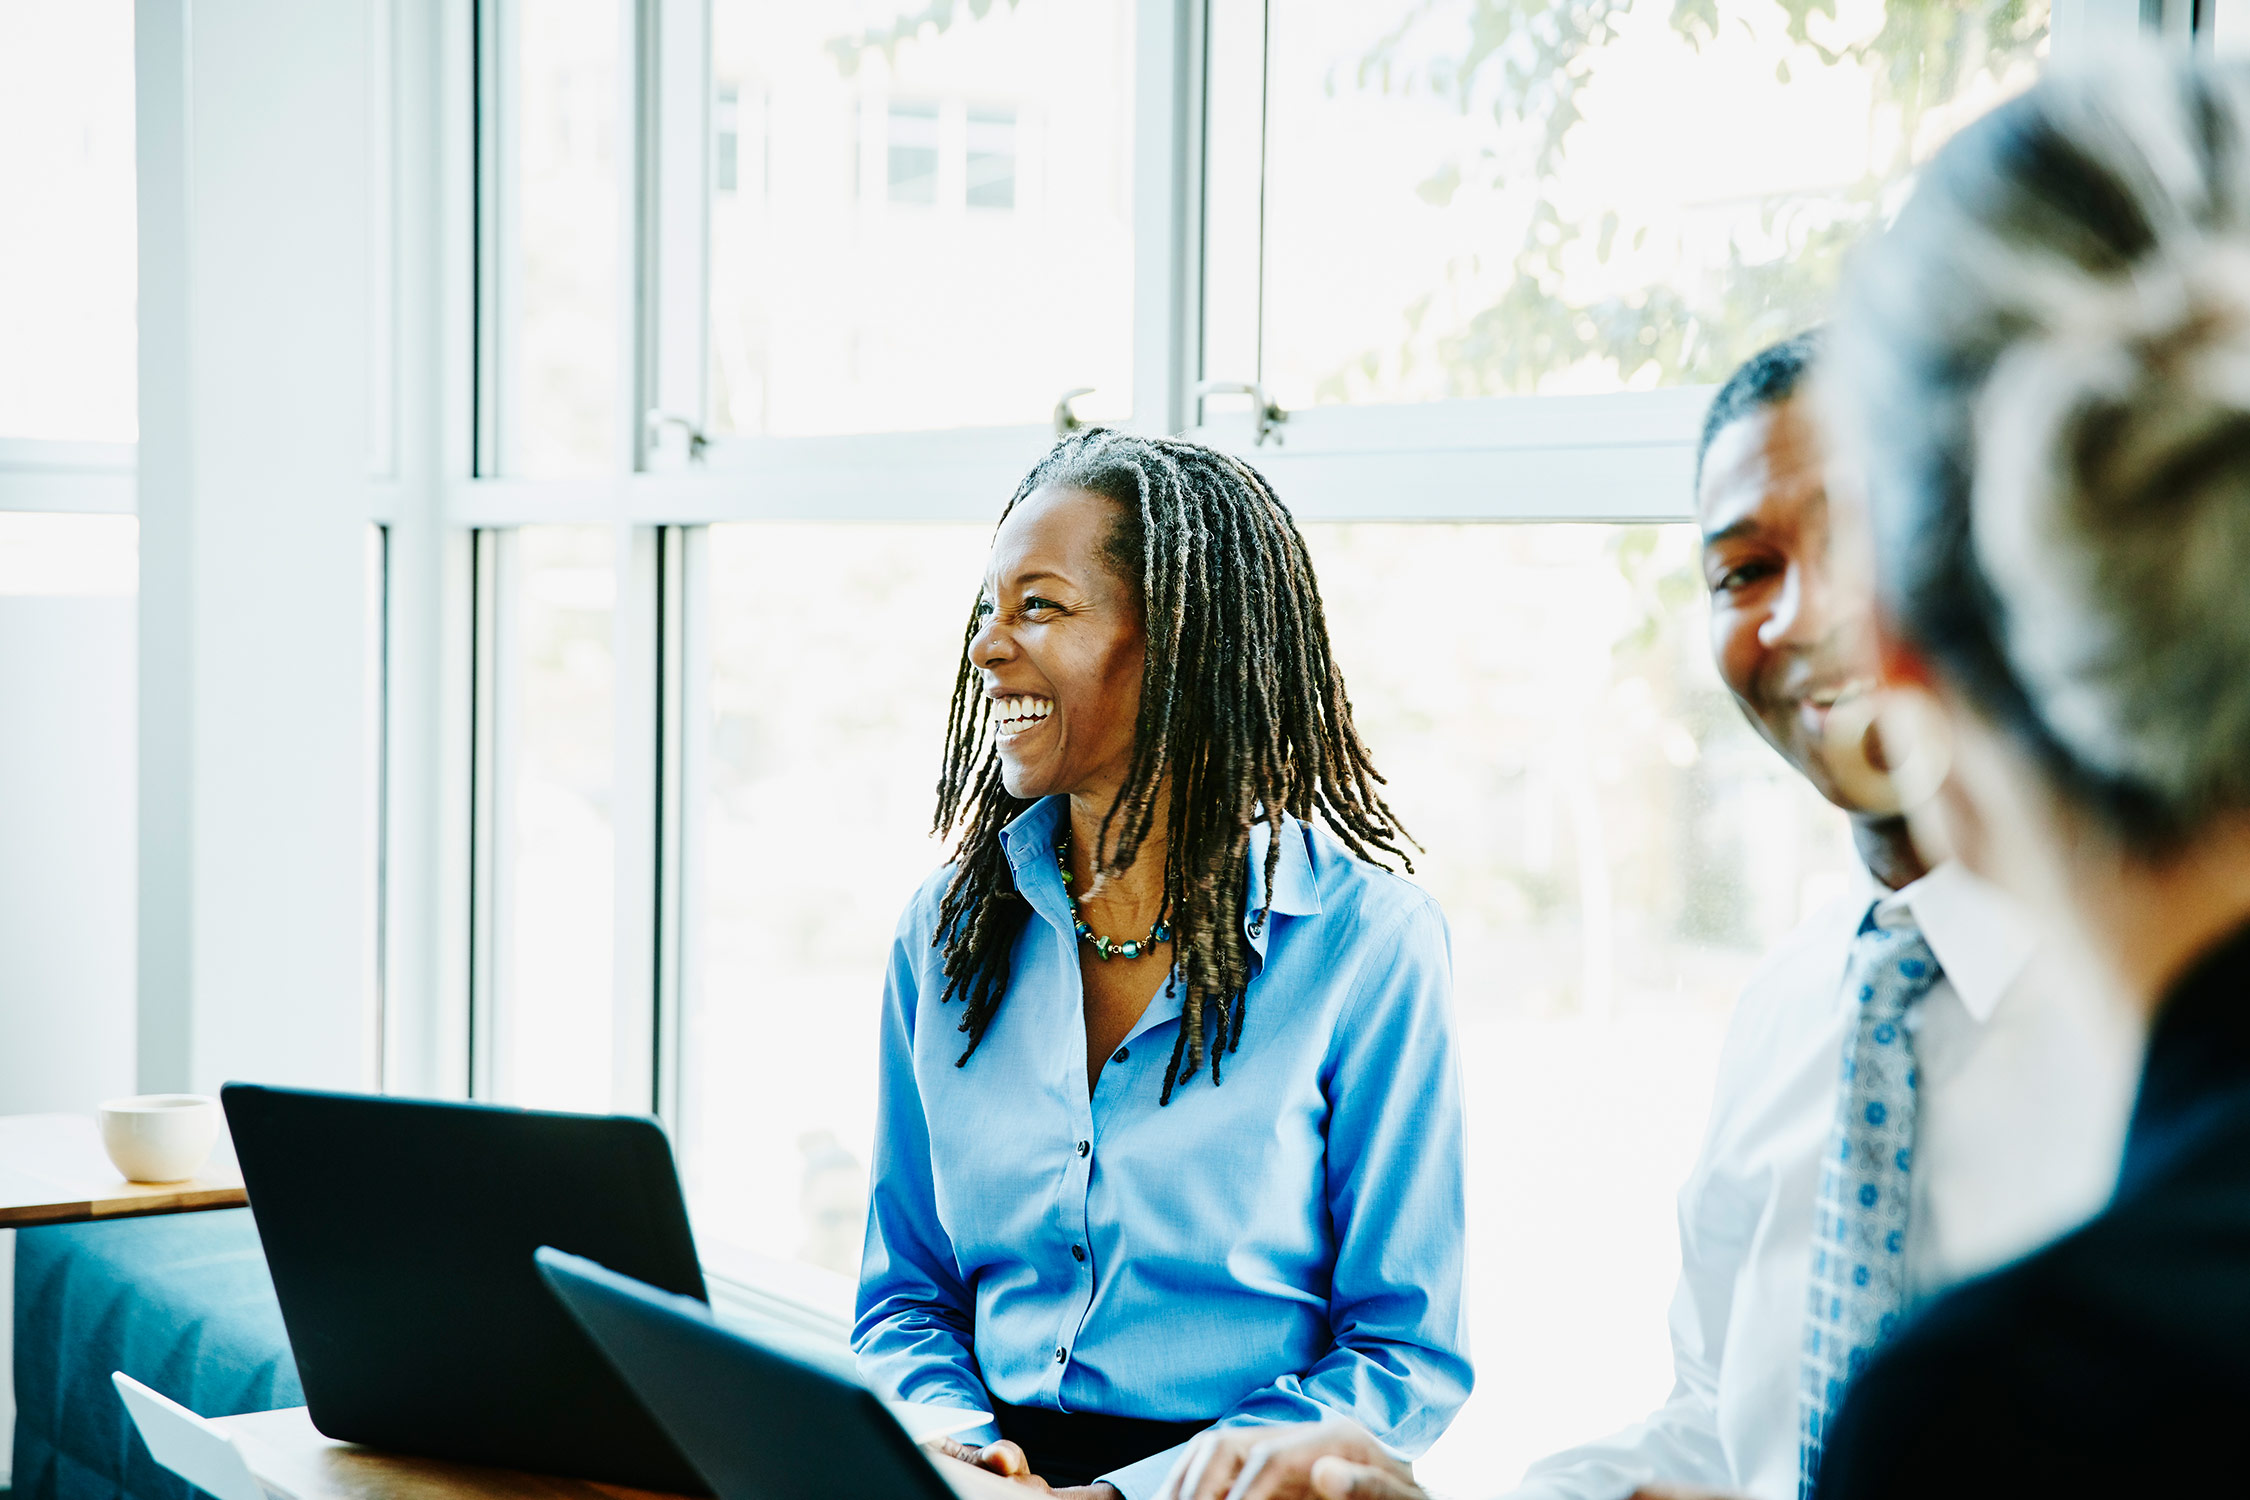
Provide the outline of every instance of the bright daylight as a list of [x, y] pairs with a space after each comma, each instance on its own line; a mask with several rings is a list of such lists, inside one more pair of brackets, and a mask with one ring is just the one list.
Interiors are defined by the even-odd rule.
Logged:
[[2250, 0], [0, 0], [0, 1500], [946, 1500], [1770, 1500], [2209, 1492], [2250, 1376], [2250, 612]]

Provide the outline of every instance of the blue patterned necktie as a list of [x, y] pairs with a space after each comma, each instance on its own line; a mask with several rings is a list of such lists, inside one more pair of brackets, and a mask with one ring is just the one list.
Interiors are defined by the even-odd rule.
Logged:
[[1917, 1080], [1907, 1014], [1939, 978], [1939, 966], [1918, 930], [1875, 927], [1872, 908], [1851, 948], [1843, 982], [1856, 1007], [1856, 1023], [1843, 1057], [1838, 1112], [1823, 1167], [1811, 1260], [1800, 1394], [1800, 1497], [1812, 1495], [1826, 1430], [1850, 1379], [1897, 1322], [1906, 1301], [1905, 1248], [1910, 1211]]

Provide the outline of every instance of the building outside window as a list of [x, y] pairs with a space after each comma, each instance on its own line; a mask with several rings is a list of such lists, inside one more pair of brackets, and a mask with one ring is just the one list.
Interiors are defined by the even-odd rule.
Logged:
[[966, 135], [965, 195], [968, 208], [1010, 210], [1016, 205], [1016, 115], [1012, 109], [971, 109], [966, 112]]

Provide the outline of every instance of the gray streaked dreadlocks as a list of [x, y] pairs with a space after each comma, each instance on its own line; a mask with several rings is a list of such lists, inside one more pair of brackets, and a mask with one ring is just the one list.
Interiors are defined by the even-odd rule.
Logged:
[[[1048, 488], [1088, 491], [1119, 507], [1104, 553], [1120, 577], [1138, 584], [1147, 649], [1131, 765], [1092, 850], [1097, 862], [1116, 824], [1117, 844], [1105, 874], [1129, 869], [1160, 814], [1167, 830], [1163, 892], [1177, 957], [1169, 985], [1186, 985], [1181, 1022], [1160, 1102], [1208, 1060], [1214, 1085], [1221, 1080], [1220, 1056], [1239, 1045], [1251, 956], [1244, 931], [1245, 861], [1251, 828], [1262, 820], [1276, 829], [1265, 856], [1267, 906], [1251, 916], [1253, 925], [1266, 921], [1280, 852], [1279, 815], [1323, 819], [1355, 855], [1374, 862], [1384, 853], [1413, 868], [1398, 843], [1411, 841], [1377, 790], [1382, 781], [1356, 731], [1343, 679], [1333, 659], [1314, 570], [1294, 520], [1259, 472], [1229, 455], [1185, 441], [1143, 438], [1097, 427], [1062, 440], [1022, 481], [1001, 519], [1032, 493]], [[977, 668], [967, 652], [982, 623], [972, 609], [951, 704], [934, 831], [962, 833], [932, 943], [943, 947], [944, 1001], [965, 997], [966, 1066], [1005, 996], [1012, 947], [1029, 916], [998, 839], [1002, 828], [1031, 804], [1006, 792]]]

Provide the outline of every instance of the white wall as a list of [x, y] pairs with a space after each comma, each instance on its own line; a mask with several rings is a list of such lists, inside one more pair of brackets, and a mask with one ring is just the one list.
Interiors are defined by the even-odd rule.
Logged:
[[[376, 56], [367, 0], [137, 0], [135, 16], [138, 247], [140, 606], [130, 597], [24, 597], [0, 587], [0, 1112], [83, 1109], [133, 1088], [210, 1090], [235, 1077], [353, 1088], [373, 1083], [369, 697], [366, 693], [370, 234], [378, 156], [370, 150], [368, 94]], [[6, 1482], [14, 1409], [7, 1379], [11, 1298], [0, 1290], [0, 1485]], [[0, 1236], [0, 1276], [12, 1277], [13, 1237]]]
[[357, 1089], [372, 1082], [368, 695], [365, 690], [370, 172], [367, 93], [372, 44], [365, 0], [193, 0], [150, 0], [136, 4], [141, 332], [138, 1073], [142, 1088], [211, 1090], [234, 1077]]

